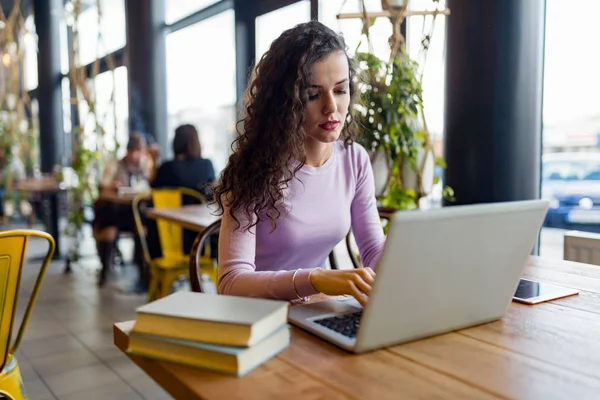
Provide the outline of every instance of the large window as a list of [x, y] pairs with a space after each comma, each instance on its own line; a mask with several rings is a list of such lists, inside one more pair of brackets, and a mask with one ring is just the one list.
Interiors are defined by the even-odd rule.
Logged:
[[168, 35], [166, 40], [167, 60], [167, 89], [169, 141], [173, 137], [174, 129], [181, 124], [192, 123], [198, 129], [203, 150], [203, 157], [211, 159], [218, 173], [223, 169], [228, 159], [231, 143], [234, 137], [236, 116], [236, 89], [234, 17], [234, 10], [228, 10], [214, 17]]
[[600, 78], [597, 53], [587, 38], [600, 37], [600, 26], [595, 22], [600, 9], [600, 2], [593, 0], [579, 0], [576, 7], [565, 7], [563, 2], [556, 0], [547, 0], [545, 49], [543, 115], [544, 121], [544, 148], [549, 151], [562, 151], [597, 150], [597, 135], [600, 131]]
[[543, 111], [542, 197], [550, 201], [550, 208], [545, 219], [545, 229], [541, 238], [550, 245], [540, 247], [542, 256], [562, 258], [563, 229], [571, 229], [600, 232], [600, 193], [598, 182], [600, 175], [600, 75], [598, 71], [598, 56], [592, 38], [600, 37], [600, 26], [596, 23], [600, 8], [600, 2], [593, 0], [578, 0], [575, 6], [569, 7], [559, 0], [546, 0], [545, 58], [544, 69]]
[[[96, 76], [93, 81], [89, 81], [90, 87], [95, 95], [96, 103], [95, 115], [89, 112], [88, 104], [83, 101], [79, 102], [78, 112], [86, 134], [86, 148], [95, 149], [98, 142], [96, 122], [104, 129], [104, 135], [103, 144], [107, 150], [112, 151], [118, 148], [118, 157], [122, 157], [125, 153], [125, 146], [129, 135], [128, 124], [128, 98], [127, 67], [120, 67], [112, 71], [105, 72]], [[111, 100], [113, 94], [113, 72], [114, 74], [114, 104]], [[63, 85], [63, 93], [68, 89], [68, 85]]]
[[[94, 4], [87, 7], [79, 16], [79, 37], [80, 49], [78, 65], [85, 65], [91, 62], [125, 46], [126, 40], [126, 29], [124, 0], [100, 0], [101, 22], [98, 24], [99, 18], [98, 7]], [[67, 3], [66, 16], [66, 24], [72, 24], [72, 16], [69, 15], [70, 11], [69, 3]]]
[[273, 41], [284, 31], [291, 28], [300, 23], [306, 22], [310, 20], [310, 0], [302, 0], [288, 6], [281, 8], [260, 16], [256, 18], [256, 60], [260, 60], [262, 56], [268, 49]]
[[165, 0], [166, 23], [171, 24], [198, 11], [211, 5], [218, 2], [220, 0]]
[[38, 43], [33, 16], [29, 16], [25, 22], [25, 27], [26, 31], [23, 37], [23, 68], [24, 86], [25, 90], [34, 90], [38, 85], [38, 76], [37, 51]]
[[[438, 15], [434, 20], [432, 16], [409, 16], [407, 26], [407, 49], [410, 57], [418, 62], [421, 67], [425, 116], [428, 124], [428, 128], [437, 147], [436, 153], [442, 155], [442, 146], [444, 115], [445, 60], [445, 28], [446, 16]], [[410, 0], [410, 8], [414, 10], [435, 10], [435, 4], [430, 0]], [[431, 34], [428, 51], [424, 52], [422, 42], [425, 37]], [[441, 0], [438, 7], [443, 8], [445, 1]]]
[[[337, 19], [337, 14], [356, 13], [362, 11], [360, 0], [323, 0], [319, 2], [319, 20], [338, 33], [342, 34], [349, 49], [352, 54], [357, 51], [369, 51], [368, 45], [366, 39], [362, 34], [362, 21], [359, 19]], [[374, 54], [383, 59], [387, 59], [390, 53], [388, 39], [392, 32], [391, 24], [387, 18], [377, 18], [370, 29], [371, 41], [373, 45]], [[365, 4], [368, 11], [381, 11], [381, 0], [365, 0]]]
[[[109, 149], [114, 149], [119, 148], [118, 156], [123, 156], [127, 150], [125, 149], [129, 134], [128, 123], [129, 110], [128, 105], [128, 84], [127, 67], [123, 66], [111, 71], [105, 72], [95, 77], [95, 85], [97, 105], [97, 110], [101, 123], [105, 130], [105, 146]], [[113, 94], [113, 72], [114, 74], [114, 102], [110, 101]]]

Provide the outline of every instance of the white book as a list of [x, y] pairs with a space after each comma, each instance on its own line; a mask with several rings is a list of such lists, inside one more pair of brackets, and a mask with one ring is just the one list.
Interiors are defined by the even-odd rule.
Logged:
[[289, 306], [287, 301], [187, 292], [177, 292], [168, 296], [137, 308], [137, 316], [133, 332], [179, 339], [231, 346], [249, 347], [259, 342], [286, 324]]

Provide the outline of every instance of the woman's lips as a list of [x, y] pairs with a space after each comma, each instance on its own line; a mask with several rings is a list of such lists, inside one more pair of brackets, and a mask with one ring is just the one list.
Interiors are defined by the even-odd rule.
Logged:
[[336, 129], [339, 124], [339, 121], [328, 121], [328, 122], [320, 124], [319, 123], [319, 127], [323, 129], [328, 131], [332, 131]]

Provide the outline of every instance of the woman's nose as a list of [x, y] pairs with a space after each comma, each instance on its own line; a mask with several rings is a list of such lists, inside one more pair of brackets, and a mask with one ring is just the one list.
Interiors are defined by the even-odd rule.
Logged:
[[330, 114], [336, 111], [336, 105], [334, 97], [332, 93], [327, 93], [323, 98], [323, 113], [326, 114]]

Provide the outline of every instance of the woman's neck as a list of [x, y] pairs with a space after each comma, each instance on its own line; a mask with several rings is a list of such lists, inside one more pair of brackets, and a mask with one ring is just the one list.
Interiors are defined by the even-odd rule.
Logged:
[[323, 142], [311, 143], [307, 142], [305, 145], [305, 152], [306, 156], [305, 165], [312, 167], [321, 167], [331, 157], [333, 150], [333, 143], [321, 143]]

